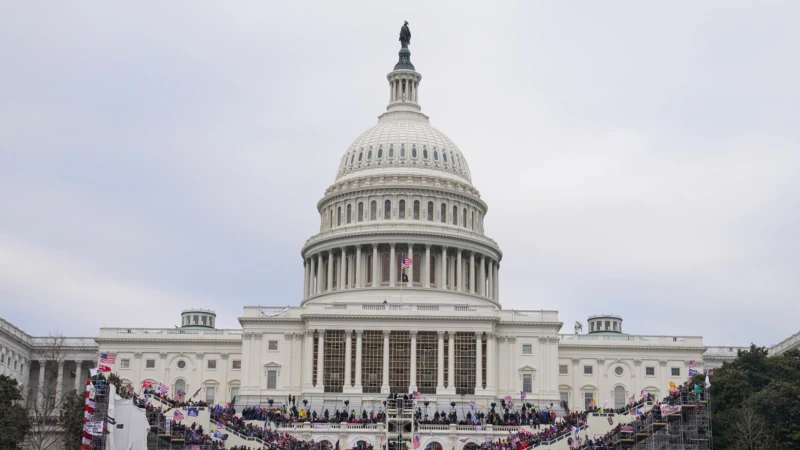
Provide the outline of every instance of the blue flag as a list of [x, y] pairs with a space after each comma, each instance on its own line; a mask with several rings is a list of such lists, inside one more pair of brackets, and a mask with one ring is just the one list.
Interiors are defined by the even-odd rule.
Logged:
[[191, 417], [197, 417], [199, 414], [199, 410], [196, 408], [188, 408], [188, 412], [187, 415]]

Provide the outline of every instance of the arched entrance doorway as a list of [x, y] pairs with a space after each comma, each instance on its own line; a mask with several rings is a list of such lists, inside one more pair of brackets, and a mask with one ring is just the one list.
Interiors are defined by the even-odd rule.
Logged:
[[479, 446], [477, 444], [473, 443], [468, 443], [464, 446], [464, 450], [478, 450], [479, 448]]
[[443, 450], [443, 448], [441, 444], [437, 442], [431, 442], [426, 445], [425, 450]]
[[625, 388], [621, 386], [617, 386], [614, 390], [614, 407], [618, 409], [625, 407]]
[[368, 442], [363, 440], [359, 440], [358, 442], [357, 440], [356, 446], [357, 450], [370, 450], [372, 449], [372, 445]]
[[177, 398], [180, 394], [185, 394], [186, 390], [186, 385], [185, 380], [181, 379], [177, 379], [175, 383], [175, 391], [174, 393]]
[[330, 441], [324, 440], [323, 440], [312, 447], [316, 450], [331, 450], [333, 449], [333, 445]]

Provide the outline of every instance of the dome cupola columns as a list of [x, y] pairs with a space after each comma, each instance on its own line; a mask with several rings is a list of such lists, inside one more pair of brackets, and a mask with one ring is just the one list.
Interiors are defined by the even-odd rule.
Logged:
[[[415, 112], [419, 112], [421, 109], [418, 102], [418, 91], [419, 83], [422, 77], [416, 70], [410, 59], [411, 54], [408, 47], [411, 36], [407, 21], [401, 29], [400, 36], [401, 48], [399, 52], [399, 59], [392, 72], [387, 75], [390, 87], [390, 100], [386, 110], [390, 113], [396, 111]], [[420, 114], [421, 118], [428, 120], [426, 116]]]

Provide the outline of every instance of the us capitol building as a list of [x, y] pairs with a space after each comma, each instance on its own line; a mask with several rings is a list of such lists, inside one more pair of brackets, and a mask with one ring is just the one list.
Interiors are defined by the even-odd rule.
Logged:
[[[516, 404], [524, 391], [528, 403], [543, 405], [566, 403], [573, 409], [582, 409], [591, 400], [619, 408], [642, 391], [662, 395], [672, 381], [680, 385], [687, 377], [691, 360], [701, 372], [736, 356], [736, 347], [706, 347], [699, 336], [626, 335], [621, 317], [610, 315], [589, 316], [585, 329], [562, 335], [558, 311], [502, 309], [501, 296], [501, 248], [483, 226], [488, 207], [472, 180], [467, 160], [454, 142], [433, 126], [421, 109], [420, 74], [415, 70], [405, 41], [394, 69], [387, 76], [390, 103], [375, 125], [361, 134], [343, 154], [333, 182], [317, 204], [320, 230], [302, 245], [303, 295], [296, 307], [246, 306], [240, 318], [241, 330], [216, 329], [213, 311], [184, 310], [179, 327], [167, 329], [139, 328], [101, 328], [98, 337], [66, 338], [67, 358], [47, 363], [37, 349], [46, 343], [0, 319], [0, 373], [16, 377], [24, 386], [40, 385], [46, 372], [54, 375], [63, 389], [80, 387], [100, 352], [117, 354], [113, 371], [137, 388], [145, 381], [168, 384], [171, 394], [200, 392], [198, 398], [214, 403], [235, 402], [237, 407], [274, 399], [280, 403], [290, 394], [309, 401], [309, 408], [336, 410], [347, 399], [351, 409], [377, 409], [387, 394], [417, 392], [437, 410], [448, 409], [451, 402], [485, 404], [510, 395]], [[800, 332], [772, 349], [781, 352], [800, 344]]]

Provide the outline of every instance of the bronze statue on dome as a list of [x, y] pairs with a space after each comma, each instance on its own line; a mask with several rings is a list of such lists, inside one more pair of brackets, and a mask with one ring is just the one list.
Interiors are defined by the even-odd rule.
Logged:
[[407, 48], [410, 43], [411, 35], [410, 30], [408, 26], [408, 22], [404, 20], [404, 24], [401, 28], [399, 39], [402, 48]]

